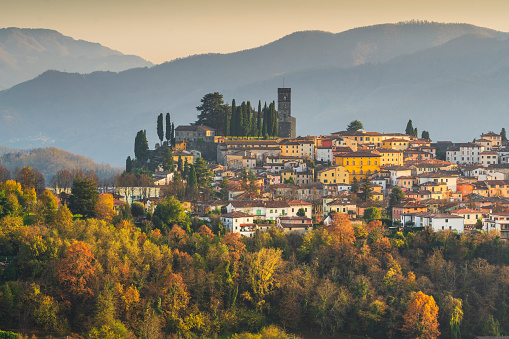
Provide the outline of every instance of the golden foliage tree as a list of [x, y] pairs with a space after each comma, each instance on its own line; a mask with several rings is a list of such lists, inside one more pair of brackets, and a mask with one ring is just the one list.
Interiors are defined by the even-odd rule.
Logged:
[[113, 206], [113, 198], [112, 194], [107, 193], [104, 193], [100, 194], [96, 205], [95, 208], [96, 217], [99, 219], [104, 220], [110, 223], [112, 222], [115, 212]]
[[414, 296], [409, 303], [406, 313], [403, 316], [404, 323], [401, 331], [411, 338], [436, 338], [440, 335], [438, 319], [438, 307], [435, 302], [433, 297], [425, 294], [419, 291]]

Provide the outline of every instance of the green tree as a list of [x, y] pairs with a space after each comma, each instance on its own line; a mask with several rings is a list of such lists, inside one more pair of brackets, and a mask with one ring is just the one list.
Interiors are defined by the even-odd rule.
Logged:
[[288, 177], [290, 178], [284, 180], [284, 184], [295, 184], [295, 182], [293, 176]]
[[174, 162], [173, 158], [172, 149], [171, 147], [167, 147], [164, 154], [163, 163], [163, 170], [166, 171], [173, 172], [174, 168]]
[[412, 120], [409, 120], [407, 123], [406, 130], [405, 128], [405, 133], [408, 135], [412, 135], [414, 134], [414, 130], [412, 122]]
[[402, 199], [406, 196], [400, 187], [393, 187], [391, 192], [389, 196], [389, 206], [391, 207], [401, 203]]
[[217, 92], [213, 92], [205, 95], [201, 100], [201, 105], [196, 107], [196, 108], [200, 113], [197, 118], [197, 121], [193, 124], [198, 125], [205, 125], [213, 128], [217, 130], [224, 135], [229, 134], [224, 130], [225, 126], [225, 118], [229, 109], [228, 105], [224, 104], [223, 99], [223, 95]]
[[236, 130], [237, 124], [237, 119], [238, 121], [237, 112], [237, 108], [235, 99], [233, 99], [232, 102], [232, 104], [230, 112], [231, 117], [230, 124], [230, 131], [229, 135], [232, 136], [237, 136], [237, 128]]
[[163, 121], [164, 117], [163, 118], [163, 113], [161, 113], [158, 115], [157, 122], [157, 134], [162, 146], [162, 144], [164, 137]]
[[229, 186], [229, 181], [228, 177], [224, 176], [221, 181], [219, 187], [220, 185], [221, 190], [219, 194], [220, 194], [220, 198], [221, 200], [226, 201], [228, 200]]
[[358, 120], [353, 120], [355, 121], [351, 121], [347, 127], [347, 131], [355, 131], [362, 130], [363, 128], [363, 124]]
[[351, 189], [349, 190], [353, 193], [357, 194], [357, 193], [359, 190], [359, 185], [358, 181], [356, 177], [355, 176], [352, 180], [351, 185]]
[[261, 101], [259, 100], [257, 116], [257, 129], [256, 136], [259, 137], [261, 136], [262, 132], [262, 113]]
[[180, 202], [172, 196], [170, 196], [159, 203], [156, 208], [152, 217], [152, 221], [154, 224], [154, 226], [162, 231], [167, 231], [169, 232], [174, 224], [179, 226], [184, 229], [188, 228], [190, 224], [190, 221], [188, 216], [185, 212]]
[[429, 141], [430, 139], [429, 132], [427, 131], [423, 131], [421, 137], [423, 139]]
[[146, 137], [146, 133], [144, 130], [140, 130], [137, 134], [135, 140], [135, 144], [134, 151], [136, 159], [141, 162], [146, 162], [148, 158], [148, 149], [149, 151], [148, 142]]
[[373, 194], [371, 184], [368, 178], [364, 178], [361, 183], [362, 187], [362, 191], [361, 198], [364, 202], [371, 200]]
[[183, 173], [184, 168], [183, 163], [182, 157], [180, 155], [178, 158], [178, 163], [177, 170], [181, 173]]
[[174, 123], [172, 123], [171, 126], [171, 146], [175, 146], [175, 130]]
[[93, 180], [89, 178], [84, 178], [78, 177], [74, 180], [71, 191], [71, 194], [69, 198], [69, 208], [73, 214], [79, 214], [86, 218], [94, 217], [95, 213], [95, 206], [98, 200], [99, 196], [96, 184]]
[[503, 127], [500, 133], [502, 140], [503, 143], [507, 142], [508, 139], [507, 138], [505, 127], [504, 129]]
[[364, 213], [363, 218], [366, 222], [368, 222], [372, 220], [379, 219], [381, 218], [381, 214], [379, 209], [375, 207], [370, 207], [366, 209], [365, 209]]
[[198, 188], [198, 183], [196, 171], [194, 166], [191, 164], [190, 166], [189, 164], [189, 169], [187, 177], [187, 194], [192, 197], [196, 197], [196, 195]]
[[145, 216], [145, 208], [143, 204], [143, 203], [136, 201], [137, 202], [133, 202], [130, 207], [131, 215], [134, 217], [141, 217]]
[[171, 142], [170, 141], [172, 137], [171, 132], [172, 134], [171, 124], [170, 113], [166, 113], [165, 122], [165, 137], [167, 141], [167, 142]]
[[299, 208], [299, 210], [297, 212], [297, 216], [301, 217], [305, 217], [306, 215], [304, 208]]
[[126, 173], [131, 173], [132, 169], [132, 161], [130, 156], [128, 156], [126, 160]]

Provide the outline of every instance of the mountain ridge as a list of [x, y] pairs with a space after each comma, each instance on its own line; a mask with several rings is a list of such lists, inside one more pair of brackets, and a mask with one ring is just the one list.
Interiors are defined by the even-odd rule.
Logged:
[[[156, 116], [162, 112], [170, 112], [174, 125], [185, 124], [195, 121], [200, 100], [205, 94], [217, 91], [223, 94], [227, 103], [232, 99], [249, 100], [255, 106], [258, 100], [271, 101], [276, 99], [276, 91], [283, 83], [292, 88], [292, 114], [297, 117], [297, 134], [325, 134], [344, 128], [348, 122], [357, 118], [365, 119], [365, 127], [395, 132], [405, 128], [393, 125], [395, 120], [402, 119], [419, 121], [413, 114], [427, 106], [439, 111], [443, 117], [448, 113], [454, 100], [469, 101], [473, 97], [489, 94], [486, 84], [489, 77], [498, 77], [497, 88], [491, 89], [498, 105], [490, 104], [498, 114], [505, 103], [506, 87], [505, 78], [496, 71], [505, 68], [509, 55], [507, 33], [463, 24], [387, 24], [380, 28], [359, 28], [363, 35], [357, 37], [340, 33], [295, 32], [292, 38], [318, 35], [325, 38], [325, 44], [319, 39], [314, 39], [315, 47], [283, 38], [258, 48], [227, 54], [198, 55], [165, 63], [148, 68], [138, 68], [117, 72], [96, 72], [88, 74], [75, 74], [53, 71], [46, 72], [34, 79], [0, 92], [0, 119], [5, 127], [0, 128], [0, 144], [19, 148], [25, 144], [41, 147], [26, 140], [34, 135], [42, 135], [55, 146], [65, 145], [66, 150], [121, 165], [127, 155], [132, 155], [132, 143], [137, 130], [147, 129], [150, 146], [157, 142], [155, 124]], [[468, 97], [460, 99], [449, 98], [436, 89], [446, 87]], [[435, 93], [443, 108], [433, 104], [429, 93]], [[434, 138], [433, 126], [423, 126]], [[442, 139], [445, 132], [437, 128], [435, 134]], [[342, 37], [336, 45], [329, 42], [336, 36]], [[480, 85], [478, 94], [472, 96], [471, 89]], [[412, 100], [422, 106], [418, 109], [412, 107]], [[479, 60], [467, 57], [477, 53]], [[463, 48], [463, 56], [457, 52], [459, 47]], [[405, 107], [407, 112], [400, 112], [399, 106]], [[370, 127], [369, 121], [378, 122]], [[385, 115], [386, 119], [380, 119], [378, 115]]]

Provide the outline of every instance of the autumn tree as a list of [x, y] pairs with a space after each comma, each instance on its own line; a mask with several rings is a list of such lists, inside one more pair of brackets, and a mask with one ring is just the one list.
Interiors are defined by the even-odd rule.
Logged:
[[11, 174], [10, 170], [8, 170], [5, 166], [1, 165], [0, 166], [0, 183], [2, 183], [6, 181], [11, 179]]
[[400, 329], [410, 338], [436, 338], [440, 335], [438, 319], [438, 308], [432, 296], [429, 296], [419, 291], [414, 296], [410, 301], [407, 307], [407, 310], [403, 316], [403, 327]]
[[259, 311], [261, 313], [265, 305], [267, 296], [271, 293], [275, 286], [276, 282], [276, 275], [282, 263], [281, 255], [282, 251], [278, 249], [268, 248], [264, 248], [252, 255], [249, 260], [248, 269], [248, 284], [253, 295], [247, 292], [244, 296], [246, 299], [251, 300]]
[[57, 214], [57, 201], [52, 192], [46, 189], [39, 197], [35, 206], [35, 220], [40, 223], [51, 224], [55, 222]]
[[105, 221], [111, 223], [115, 214], [112, 194], [106, 193], [102, 193], [104, 194], [100, 194], [97, 203], [95, 207], [95, 214], [97, 218]]
[[69, 297], [77, 297], [85, 299], [92, 298], [95, 294], [95, 285], [97, 278], [98, 268], [94, 256], [91, 251], [89, 246], [83, 242], [79, 241], [75, 241], [65, 253], [65, 257], [58, 262], [56, 269], [55, 275], [61, 287], [67, 292]]
[[355, 240], [355, 233], [349, 218], [347, 214], [339, 213], [333, 213], [332, 216], [332, 223], [330, 228], [330, 232], [332, 236], [337, 242], [342, 243], [353, 243]]

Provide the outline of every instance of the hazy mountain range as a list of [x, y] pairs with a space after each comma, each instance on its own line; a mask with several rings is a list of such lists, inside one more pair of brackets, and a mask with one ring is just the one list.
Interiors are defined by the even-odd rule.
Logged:
[[21, 82], [29, 80], [50, 69], [70, 72], [89, 73], [95, 71], [122, 71], [130, 68], [152, 66], [151, 63], [137, 56], [123, 54], [98, 44], [71, 38], [53, 30], [43, 29], [0, 28], [0, 89], [5, 89]]
[[217, 91], [225, 95], [225, 100], [250, 100], [254, 107], [259, 100], [275, 101], [278, 86], [292, 87], [292, 114], [297, 117], [297, 134], [325, 134], [344, 129], [350, 120], [360, 119], [368, 130], [403, 132], [409, 118], [420, 131], [428, 130], [434, 140], [471, 140], [482, 132], [501, 129], [508, 120], [509, 96], [509, 34], [466, 24], [411, 23], [389, 24], [359, 28], [336, 34], [314, 31], [294, 33], [267, 45], [237, 53], [200, 55], [177, 60], [148, 68], [135, 68], [118, 73], [98, 72], [84, 74], [47, 71], [36, 78], [0, 92], [0, 145], [11, 147], [31, 147], [51, 145], [116, 165], [122, 164], [127, 155], [133, 155], [135, 131], [146, 128], [151, 148], [156, 141], [156, 119], [158, 114], [169, 112], [176, 125], [196, 121], [196, 108], [204, 94]]

